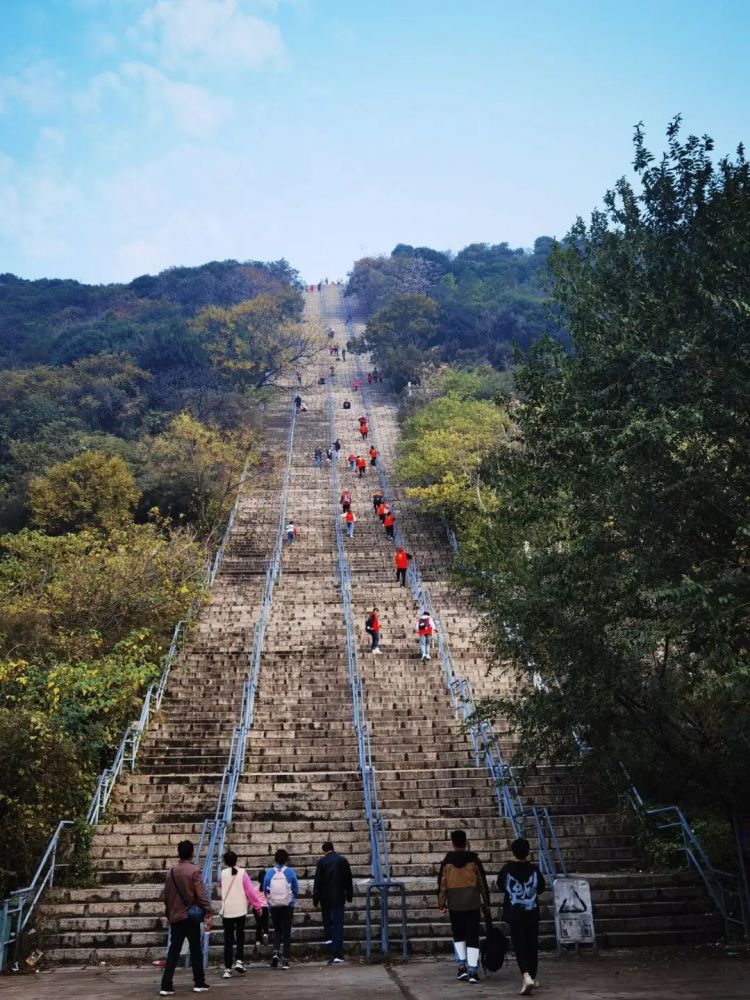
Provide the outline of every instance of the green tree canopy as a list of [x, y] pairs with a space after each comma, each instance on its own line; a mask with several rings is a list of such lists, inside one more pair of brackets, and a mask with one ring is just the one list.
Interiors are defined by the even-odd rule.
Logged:
[[551, 683], [548, 694], [526, 689], [513, 706], [530, 755], [574, 753], [570, 732], [576, 730], [605, 764], [622, 759], [651, 794], [720, 807], [749, 810], [750, 672], [748, 668], [750, 419], [750, 340], [750, 177], [743, 151], [715, 163], [709, 137], [680, 139], [678, 120], [669, 128], [667, 153], [658, 161], [646, 150], [641, 129], [636, 130], [634, 166], [641, 186], [620, 180], [588, 225], [579, 219], [566, 245], [553, 252], [554, 298], [575, 348], [571, 355], [547, 341], [514, 373], [522, 402], [516, 413], [521, 446], [500, 456], [493, 484], [500, 502], [480, 562], [466, 570], [491, 624], [491, 637], [499, 659], [512, 652], [521, 666], [532, 660]]
[[130, 519], [139, 497], [135, 481], [124, 461], [118, 457], [110, 457], [99, 451], [86, 451], [64, 462], [53, 465], [42, 475], [32, 479], [29, 486], [29, 502], [34, 522], [37, 526], [51, 533], [62, 533], [88, 527], [108, 531], [124, 524]]

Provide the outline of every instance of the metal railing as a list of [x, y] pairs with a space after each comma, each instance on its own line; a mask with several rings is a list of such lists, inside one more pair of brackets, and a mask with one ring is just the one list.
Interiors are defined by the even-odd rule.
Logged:
[[[548, 810], [544, 807], [525, 806], [512, 767], [505, 760], [494, 728], [489, 721], [478, 721], [470, 680], [460, 677], [456, 669], [445, 629], [434, 607], [430, 591], [423, 583], [416, 557], [412, 556], [406, 574], [407, 583], [420, 610], [428, 611], [433, 621], [434, 640], [443, 669], [445, 682], [451, 699], [453, 713], [461, 718], [471, 741], [477, 765], [484, 763], [492, 779], [500, 815], [508, 819], [516, 837], [527, 834], [529, 825], [537, 839], [539, 864], [544, 874], [551, 880], [558, 876], [567, 874], [558, 839]], [[387, 502], [393, 506], [391, 485], [381, 455], [376, 466], [382, 491]], [[358, 370], [363, 405], [374, 437], [375, 426], [366, 381], [362, 372]], [[395, 545], [408, 549], [397, 518], [394, 528]]]
[[[160, 679], [148, 688], [144, 697], [138, 719], [127, 725], [112, 763], [99, 774], [86, 817], [86, 823], [94, 827], [99, 823], [106, 809], [116, 782], [126, 768], [134, 769], [141, 742], [152, 715], [160, 710], [172, 666], [180, 650], [188, 629], [198, 614], [202, 601], [197, 598], [191, 605], [185, 618], [176, 624], [169, 648], [163, 658]], [[54, 884], [56, 867], [62, 867], [56, 860], [62, 831], [74, 825], [73, 820], [63, 820], [57, 826], [29, 884], [11, 893], [3, 902], [0, 920], [0, 969], [4, 968], [9, 946], [16, 943], [26, 928], [44, 891]], [[246, 463], [238, 484], [236, 497], [219, 547], [213, 560], [206, 569], [204, 586], [209, 589], [213, 584], [222, 561], [234, 522], [248, 468]]]
[[678, 849], [684, 853], [688, 868], [699, 875], [708, 893], [724, 920], [727, 938], [738, 931], [746, 938], [750, 933], [750, 902], [740, 877], [716, 868], [705, 851], [699, 838], [678, 806], [648, 807], [625, 767], [621, 764], [621, 768], [626, 780], [625, 795], [636, 814], [654, 820], [657, 831], [676, 831], [681, 845]]
[[[289, 431], [287, 438], [286, 463], [279, 498], [279, 516], [275, 544], [266, 569], [260, 613], [254, 628], [252, 648], [248, 658], [248, 670], [242, 693], [242, 701], [238, 720], [232, 732], [227, 763], [224, 769], [213, 815], [204, 819], [195, 860], [200, 866], [205, 842], [205, 856], [202, 866], [203, 879], [210, 895], [212, 886], [220, 876], [226, 834], [232, 819], [236, 791], [243, 772], [248, 735], [253, 723], [255, 698], [257, 694], [266, 629], [271, 613], [275, 586], [279, 578], [292, 468], [293, 449], [296, 424], [296, 408], [292, 399]], [[208, 935], [204, 935], [203, 946], [206, 955], [208, 947]]]

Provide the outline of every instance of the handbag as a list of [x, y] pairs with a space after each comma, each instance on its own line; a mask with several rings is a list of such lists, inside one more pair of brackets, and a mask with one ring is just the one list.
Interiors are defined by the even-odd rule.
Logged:
[[178, 884], [174, 874], [174, 869], [171, 869], [170, 874], [176, 890], [181, 900], [187, 911], [188, 919], [200, 924], [204, 918], [204, 910], [202, 906], [198, 904], [188, 905], [187, 901]]

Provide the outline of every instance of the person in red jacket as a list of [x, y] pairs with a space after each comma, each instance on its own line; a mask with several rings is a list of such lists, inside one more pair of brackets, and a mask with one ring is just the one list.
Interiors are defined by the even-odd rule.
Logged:
[[401, 582], [402, 587], [406, 587], [406, 573], [411, 556], [402, 546], [399, 546], [396, 551], [394, 559], [396, 570], [396, 580]]
[[373, 608], [366, 620], [365, 629], [371, 638], [371, 653], [376, 654], [382, 653], [379, 647], [380, 637], [380, 626], [377, 608]]
[[376, 467], [377, 463], [378, 453], [373, 444], [369, 449], [370, 465], [372, 467]]
[[366, 461], [363, 456], [358, 456], [356, 464], [359, 478], [363, 478], [365, 474], [366, 468]]
[[382, 523], [384, 523], [386, 517], [390, 510], [389, 505], [384, 502], [381, 497], [381, 502], [377, 508], [377, 512], [378, 516]]
[[368, 434], [368, 425], [366, 421], [360, 424], [360, 433], [363, 441], [366, 441]]
[[356, 521], [356, 518], [353, 512], [347, 507], [344, 516], [348, 537], [352, 538], [354, 535], [354, 525]]
[[351, 503], [351, 496], [348, 490], [345, 490], [341, 493], [340, 500], [342, 507], [342, 511], [344, 514], [350, 509]]
[[383, 521], [386, 537], [392, 540], [394, 539], [394, 533], [395, 517], [392, 511], [389, 510]]
[[426, 608], [418, 618], [417, 627], [422, 662], [431, 659], [433, 628], [433, 622], [428, 610]]
[[356, 466], [357, 456], [352, 452], [348, 457], [347, 461], [348, 461], [351, 472], [356, 472]]

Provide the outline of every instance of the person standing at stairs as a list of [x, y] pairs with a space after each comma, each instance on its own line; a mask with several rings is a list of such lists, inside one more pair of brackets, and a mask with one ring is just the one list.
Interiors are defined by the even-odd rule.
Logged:
[[381, 523], [384, 523], [386, 517], [390, 510], [389, 505], [383, 500], [379, 505], [377, 509], [377, 513]]
[[513, 860], [503, 866], [498, 876], [497, 886], [504, 893], [503, 910], [503, 920], [510, 925], [512, 943], [519, 969], [522, 975], [521, 995], [529, 995], [539, 984], [536, 978], [538, 968], [539, 894], [546, 890], [546, 883], [537, 865], [529, 863], [530, 845], [526, 838], [517, 838], [511, 845]]
[[441, 864], [438, 877], [438, 906], [442, 913], [448, 910], [456, 960], [458, 966], [457, 979], [478, 983], [480, 918], [482, 909], [488, 914], [490, 910], [490, 897], [483, 866], [477, 854], [469, 850], [465, 830], [453, 830], [450, 835], [452, 849], [446, 855]]
[[378, 452], [374, 445], [372, 445], [369, 450], [370, 464], [371, 467], [375, 468], [377, 465]]
[[351, 506], [351, 495], [349, 490], [343, 490], [340, 496], [340, 500], [342, 507], [342, 511], [345, 515]]
[[262, 902], [262, 907], [259, 913], [255, 911], [255, 945], [253, 954], [253, 958], [257, 961], [260, 957], [260, 947], [268, 943], [269, 931], [269, 910], [267, 900], [262, 890], [265, 874], [265, 869], [261, 869], [258, 874], [257, 883], [257, 888], [258, 894]]
[[273, 943], [273, 953], [270, 965], [273, 969], [280, 967], [285, 970], [289, 968], [291, 945], [291, 931], [294, 913], [294, 908], [299, 889], [298, 880], [294, 869], [288, 866], [290, 856], [285, 849], [281, 848], [276, 851], [274, 859], [275, 865], [266, 871], [263, 883], [263, 891], [267, 899], [274, 932]]
[[[205, 979], [201, 942], [201, 922], [205, 921], [206, 931], [211, 931], [212, 915], [210, 900], [199, 867], [193, 863], [194, 845], [190, 840], [183, 840], [177, 845], [179, 861], [167, 874], [163, 896], [166, 914], [170, 929], [169, 947], [161, 981], [160, 996], [174, 995], [173, 978], [184, 941], [188, 940], [194, 984], [194, 992], [208, 992], [210, 988]], [[198, 920], [188, 912], [195, 907], [201, 908], [203, 916]]]
[[395, 516], [392, 511], [389, 509], [384, 518], [383, 521], [386, 537], [393, 541], [394, 539]]
[[348, 461], [351, 473], [356, 471], [357, 458], [356, 454], [352, 453], [348, 457]]
[[402, 545], [396, 549], [394, 560], [396, 571], [396, 581], [401, 583], [402, 588], [406, 586], [406, 574], [411, 556]]
[[244, 938], [245, 926], [249, 905], [254, 909], [257, 916], [262, 910], [263, 898], [252, 884], [249, 876], [245, 870], [237, 866], [237, 855], [232, 850], [225, 852], [223, 859], [226, 866], [222, 871], [219, 885], [222, 901], [220, 913], [224, 932], [224, 970], [223, 978], [232, 978], [232, 968], [239, 974], [244, 974]]
[[375, 513], [378, 514], [379, 508], [383, 502], [384, 498], [383, 493], [381, 488], [377, 488], [373, 493], [372, 498], [373, 508]]
[[320, 447], [316, 447], [314, 453], [314, 462], [315, 466], [319, 469], [322, 467], [322, 450]]
[[431, 655], [433, 630], [433, 622], [428, 610], [426, 608], [419, 617], [417, 623], [417, 627], [421, 656], [422, 661], [431, 660]]
[[357, 518], [348, 506], [343, 516], [346, 524], [347, 534], [349, 538], [354, 538], [354, 526]]
[[380, 626], [377, 608], [373, 608], [366, 620], [365, 627], [366, 632], [371, 636], [371, 647], [370, 652], [373, 654], [381, 654], [379, 646], [380, 640]]
[[298, 536], [298, 530], [293, 521], [291, 519], [287, 524], [285, 529], [287, 540], [290, 545], [294, 543]]
[[343, 964], [343, 936], [345, 904], [353, 901], [353, 883], [351, 869], [347, 859], [335, 851], [332, 842], [326, 841], [322, 846], [323, 856], [317, 863], [313, 886], [313, 905], [317, 908], [320, 904], [322, 916], [325, 940], [329, 945], [331, 956], [329, 964]]
[[366, 469], [366, 461], [363, 456], [358, 456], [356, 464], [357, 468], [358, 477], [362, 479], [365, 475]]

